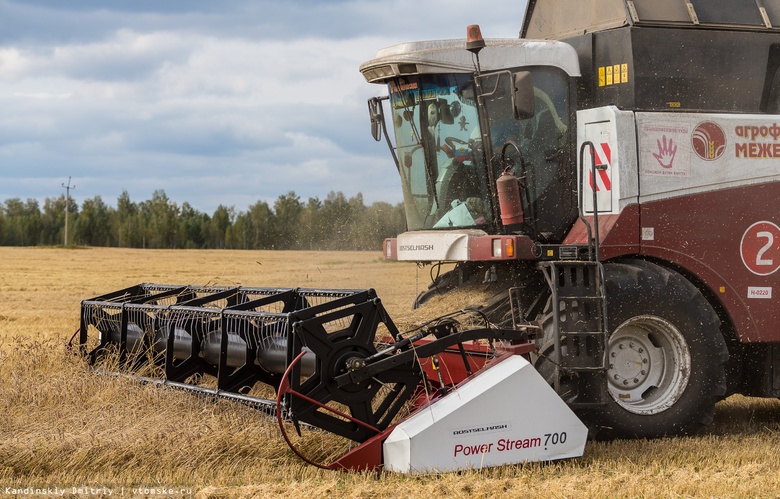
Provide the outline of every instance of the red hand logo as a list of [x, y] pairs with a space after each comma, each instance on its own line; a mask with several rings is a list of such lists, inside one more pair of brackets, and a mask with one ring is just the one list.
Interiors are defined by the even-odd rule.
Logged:
[[667, 143], [667, 138], [664, 134], [663, 139], [663, 143], [659, 140], [657, 140], [658, 149], [658, 153], [653, 153], [653, 157], [658, 161], [661, 167], [666, 168], [672, 168], [675, 155], [677, 151], [677, 146], [673, 144], [673, 140], [670, 138]]

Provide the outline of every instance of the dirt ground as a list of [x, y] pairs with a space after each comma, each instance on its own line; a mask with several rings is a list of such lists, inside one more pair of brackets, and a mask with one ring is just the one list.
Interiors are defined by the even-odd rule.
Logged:
[[428, 270], [405, 264], [384, 262], [377, 252], [160, 251], [113, 249], [0, 248], [0, 495], [17, 496], [47, 495], [149, 497], [440, 497], [600, 497], [775, 496], [780, 488], [780, 401], [732, 397], [718, 404], [715, 425], [696, 436], [648, 441], [590, 442], [583, 458], [550, 463], [508, 466], [486, 470], [413, 477], [391, 474], [366, 474], [323, 471], [305, 464], [288, 450], [273, 420], [241, 405], [212, 401], [119, 378], [95, 375], [81, 359], [65, 352], [64, 344], [78, 326], [80, 300], [142, 282], [340, 288], [375, 288], [392, 317], [408, 318], [411, 299], [428, 284]]

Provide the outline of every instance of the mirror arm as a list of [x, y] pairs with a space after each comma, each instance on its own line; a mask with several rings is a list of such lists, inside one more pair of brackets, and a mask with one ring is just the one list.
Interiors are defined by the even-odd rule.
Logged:
[[372, 132], [376, 125], [379, 129], [379, 137], [375, 133], [374, 137], [377, 141], [381, 141], [381, 136], [384, 135], [388, 147], [399, 174], [400, 174], [400, 164], [395, 149], [392, 144], [388, 135], [385, 117], [384, 115], [382, 101], [389, 100], [389, 96], [383, 96], [381, 97], [373, 97], [368, 100], [368, 104], [372, 128]]

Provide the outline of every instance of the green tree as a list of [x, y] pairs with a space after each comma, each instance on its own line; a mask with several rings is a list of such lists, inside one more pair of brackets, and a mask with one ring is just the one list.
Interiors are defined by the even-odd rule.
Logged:
[[322, 212], [322, 203], [319, 198], [309, 198], [307, 203], [302, 209], [300, 217], [300, 240], [301, 248], [312, 250], [316, 250], [324, 248], [323, 242], [328, 234], [328, 227]]
[[249, 249], [269, 249], [273, 246], [274, 214], [266, 201], [259, 201], [249, 207], [247, 219], [247, 236]]
[[249, 249], [248, 224], [248, 214], [244, 212], [239, 212], [235, 217], [232, 224], [228, 227], [226, 235], [226, 247], [232, 249]]
[[41, 214], [38, 201], [34, 199], [28, 199], [24, 203], [18, 198], [13, 198], [5, 201], [3, 209], [6, 220], [6, 227], [4, 245], [23, 246], [33, 246], [38, 245], [40, 241], [41, 225]]
[[176, 247], [181, 248], [196, 249], [205, 247], [210, 220], [209, 216], [194, 209], [188, 202], [183, 203], [179, 214], [177, 234], [176, 235]]
[[[64, 236], [65, 216], [66, 202], [64, 194], [56, 198], [46, 198], [44, 202], [43, 211], [41, 218], [41, 243], [47, 245], [60, 245], [64, 243]], [[76, 214], [73, 210], [78, 207], [72, 201], [70, 205], [71, 211], [70, 215], [75, 219]]]
[[153, 194], [152, 199], [144, 203], [141, 211], [145, 224], [146, 246], [150, 248], [173, 248], [176, 232], [176, 224], [179, 213], [178, 206], [169, 199], [163, 190], [156, 190]]
[[322, 211], [324, 224], [327, 226], [327, 239], [324, 243], [324, 249], [335, 250], [351, 248], [351, 227], [353, 222], [352, 209], [352, 205], [342, 192], [338, 192], [330, 191], [323, 203]]
[[[116, 245], [123, 247], [165, 248], [307, 249], [314, 250], [337, 249], [356, 249], [375, 250], [380, 247], [383, 239], [403, 232], [405, 225], [402, 204], [375, 203], [367, 207], [361, 194], [348, 198], [341, 192], [330, 192], [323, 202], [315, 196], [303, 204], [293, 190], [277, 198], [272, 209], [265, 200], [252, 204], [246, 212], [236, 212], [234, 207], [219, 206], [212, 216], [200, 212], [185, 202], [180, 208], [161, 190], [157, 190], [150, 200], [134, 203], [126, 190], [118, 197], [116, 208], [106, 205], [100, 196], [85, 200], [81, 208], [74, 202], [70, 202], [71, 238], [75, 243], [97, 246]], [[64, 238], [65, 195], [55, 198], [46, 198], [42, 213], [36, 200], [9, 199], [0, 204], [0, 245], [61, 244]]]
[[361, 250], [378, 250], [382, 248], [382, 243], [385, 238], [394, 237], [404, 231], [405, 225], [405, 220], [403, 208], [400, 204], [395, 207], [388, 203], [382, 202], [376, 202], [363, 210], [352, 232], [353, 248]]
[[300, 216], [303, 208], [297, 195], [292, 190], [286, 194], [279, 197], [274, 204], [274, 241], [271, 247], [274, 249], [296, 249], [298, 246], [298, 236], [300, 233]]
[[85, 200], [82, 204], [81, 211], [74, 225], [74, 241], [78, 244], [93, 246], [108, 246], [112, 244], [111, 224], [111, 220], [114, 210], [106, 205], [100, 196], [95, 196], [94, 198]]
[[210, 220], [209, 226], [207, 243], [209, 248], [221, 249], [226, 247], [227, 228], [231, 225], [235, 212], [234, 207], [228, 208], [223, 205], [219, 205]]
[[125, 189], [117, 199], [117, 206], [114, 224], [119, 247], [143, 247], [144, 239], [143, 228], [141, 224], [140, 208], [136, 203], [131, 200], [128, 193]]

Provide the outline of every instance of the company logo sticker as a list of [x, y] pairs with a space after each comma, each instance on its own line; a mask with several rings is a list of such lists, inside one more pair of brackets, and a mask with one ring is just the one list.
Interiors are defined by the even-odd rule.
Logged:
[[452, 436], [457, 437], [482, 433], [491, 433], [511, 430], [511, 424], [508, 420], [507, 422], [493, 423], [495, 424], [480, 426], [474, 426], [456, 429], [452, 430]]
[[681, 121], [666, 122], [656, 121], [641, 122], [639, 128], [641, 174], [672, 177], [691, 177], [691, 148], [692, 125]]
[[667, 144], [667, 136], [663, 134], [663, 144], [660, 139], [657, 141], [658, 149], [658, 153], [653, 153], [653, 157], [657, 160], [659, 165], [663, 168], [668, 169], [673, 167], [675, 156], [677, 152], [677, 146], [674, 144], [673, 139], [669, 138]]
[[692, 137], [692, 146], [697, 156], [702, 159], [708, 161], [712, 161], [721, 157], [726, 149], [726, 138], [725, 133], [721, 127], [717, 124], [712, 122], [701, 122], [694, 130]]
[[740, 245], [740, 251], [743, 264], [753, 273], [760, 276], [770, 275], [780, 269], [780, 227], [770, 221], [761, 221], [753, 224], [744, 232]]

